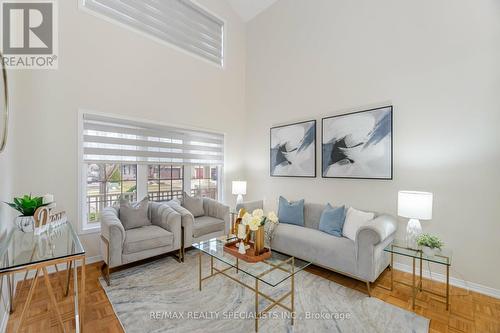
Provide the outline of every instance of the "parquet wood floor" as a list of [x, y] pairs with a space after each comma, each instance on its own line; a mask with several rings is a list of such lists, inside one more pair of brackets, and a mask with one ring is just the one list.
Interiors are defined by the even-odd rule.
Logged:
[[[415, 313], [431, 319], [430, 333], [500, 333], [500, 300], [480, 294], [451, 286], [451, 304], [450, 311], [446, 311], [444, 304], [436, 300], [434, 296], [425, 294], [419, 294], [416, 305]], [[84, 331], [94, 333], [123, 332], [120, 324], [114, 313], [111, 305], [98, 281], [101, 263], [95, 263], [87, 266], [86, 275], [86, 310]], [[57, 322], [55, 314], [52, 310], [46, 287], [43, 283], [39, 283], [27, 316], [22, 332], [61, 332]], [[394, 305], [411, 311], [410, 288], [396, 283], [393, 292], [384, 289], [379, 286], [390, 286], [390, 273], [387, 269], [372, 287], [372, 296]], [[71, 296], [64, 298], [56, 273], [50, 275], [50, 280], [53, 286], [67, 332], [74, 332], [73, 301]], [[364, 283], [312, 265], [308, 271], [343, 285], [366, 293], [366, 287]], [[14, 332], [17, 327], [23, 304], [27, 297], [30, 281], [17, 291], [15, 299], [16, 311], [10, 316], [6, 332]], [[395, 270], [393, 278], [411, 283], [411, 274]], [[444, 290], [444, 285], [433, 281], [425, 280], [425, 287], [441, 292]]]

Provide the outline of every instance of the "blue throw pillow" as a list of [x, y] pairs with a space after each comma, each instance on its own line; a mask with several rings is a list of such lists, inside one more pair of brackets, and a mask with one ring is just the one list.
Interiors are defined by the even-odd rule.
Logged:
[[342, 237], [342, 233], [344, 222], [345, 222], [346, 214], [345, 206], [337, 207], [332, 207], [329, 203], [323, 211], [320, 220], [319, 226], [319, 230], [338, 237]]
[[280, 223], [295, 224], [293, 225], [304, 226], [304, 199], [294, 202], [290, 202], [281, 196], [280, 196], [279, 200], [278, 217]]

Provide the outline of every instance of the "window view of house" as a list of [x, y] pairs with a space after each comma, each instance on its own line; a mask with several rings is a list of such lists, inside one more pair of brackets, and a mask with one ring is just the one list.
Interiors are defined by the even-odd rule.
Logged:
[[196, 196], [208, 197], [214, 199], [218, 199], [218, 178], [219, 168], [216, 166], [195, 166], [190, 170], [192, 170], [191, 179], [191, 195]]
[[101, 210], [116, 203], [122, 195], [131, 200], [137, 200], [137, 165], [127, 164], [89, 164], [87, 170], [87, 218], [89, 223], [93, 223], [98, 222], [98, 215]]
[[183, 190], [183, 166], [159, 165], [148, 165], [148, 196], [151, 201], [164, 201], [171, 200], [174, 198], [182, 198]]

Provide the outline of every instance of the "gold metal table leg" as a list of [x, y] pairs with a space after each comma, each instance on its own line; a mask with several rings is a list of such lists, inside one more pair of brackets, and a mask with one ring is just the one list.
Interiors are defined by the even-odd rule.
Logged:
[[203, 251], [199, 250], [199, 291], [203, 290], [202, 289], [202, 252]]
[[49, 297], [53, 307], [56, 314], [57, 319], [62, 329], [64, 333], [66, 331], [65, 330], [62, 318], [57, 305], [57, 301], [53, 291], [52, 285], [51, 285], [46, 267], [42, 268], [43, 273], [44, 281], [48, 291]]
[[448, 265], [446, 265], [446, 309], [448, 312], [449, 308], [449, 292], [450, 288], [449, 281], [449, 274], [450, 266]]
[[390, 276], [391, 280], [390, 291], [393, 291], [394, 273], [394, 266], [393, 268], [394, 262], [394, 254], [395, 253], [391, 252], [391, 278]]
[[16, 332], [19, 332], [23, 324], [24, 318], [31, 302], [34, 292], [37, 282], [39, 269], [37, 268], [35, 272], [35, 275], [27, 297], [26, 302], [24, 306], [19, 320], [19, 324], [17, 328]]
[[259, 302], [258, 298], [259, 292], [259, 287], [258, 280], [259, 279], [255, 278], [255, 332], [258, 332], [258, 328], [259, 310]]
[[291, 324], [293, 327], [294, 323], [295, 310], [294, 303], [294, 291], [295, 287], [294, 276], [295, 275], [294, 268], [294, 257], [292, 257], [292, 261], [291, 272], [292, 273], [291, 278], [291, 320]]
[[415, 283], [416, 277], [416, 260], [414, 256], [413, 258], [413, 262], [412, 279], [412, 308], [414, 311], [415, 307], [416, 289]]
[[236, 272], [239, 273], [239, 260], [240, 259], [236, 258]]
[[68, 296], [69, 292], [70, 278], [71, 277], [72, 261], [70, 261], [66, 264], [67, 266], [67, 282], [65, 292], [65, 296]]
[[420, 273], [419, 288], [420, 292], [422, 292], [423, 285], [422, 272], [422, 263], [423, 261], [422, 256], [422, 252], [420, 252], [420, 260], [419, 275]]

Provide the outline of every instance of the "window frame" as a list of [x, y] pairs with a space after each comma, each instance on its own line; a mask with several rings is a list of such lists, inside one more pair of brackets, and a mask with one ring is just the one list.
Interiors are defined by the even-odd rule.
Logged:
[[[97, 112], [85, 109], [78, 109], [78, 116], [77, 126], [78, 140], [77, 146], [78, 158], [78, 164], [77, 187], [78, 191], [77, 218], [77, 232], [82, 235], [99, 233], [101, 229], [100, 222], [92, 223], [96, 226], [88, 226], [86, 213], [87, 209], [86, 205], [87, 201], [87, 175], [88, 163], [84, 161], [84, 114], [90, 114], [134, 121], [141, 123], [147, 123], [173, 126], [192, 130], [209, 131], [211, 130], [193, 127], [188, 127], [171, 123], [167, 124], [163, 124], [156, 121], [146, 121], [143, 119], [108, 113]], [[139, 200], [148, 194], [147, 187], [148, 176], [147, 173], [147, 165], [137, 164], [137, 188], [136, 195]], [[221, 202], [225, 201], [224, 188], [225, 169], [224, 165], [217, 165], [218, 169], [217, 182], [217, 200]], [[181, 166], [183, 167], [183, 190], [191, 195], [191, 169], [196, 165], [186, 164]], [[225, 133], [217, 133], [222, 134], [224, 138], [224, 147], [226, 143]], [[147, 184], [139, 184], [144, 178]], [[133, 163], [118, 163], [121, 164], [135, 164]]]

